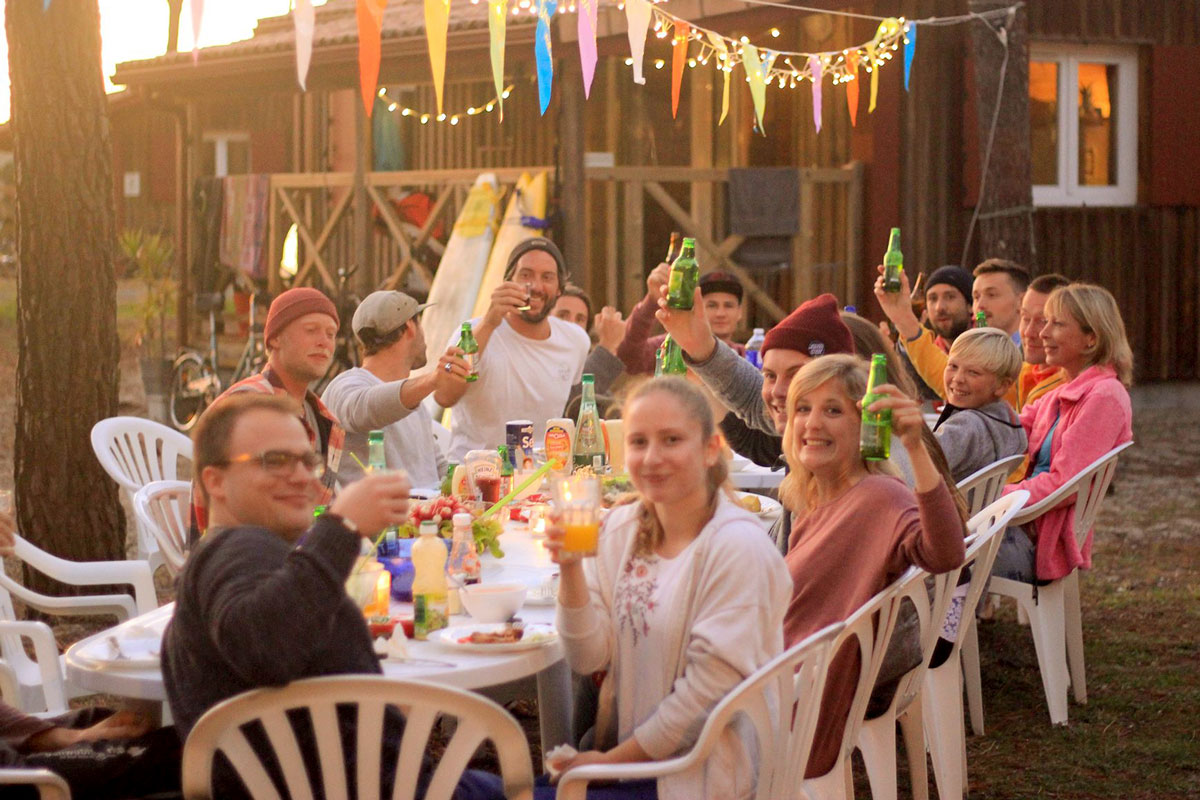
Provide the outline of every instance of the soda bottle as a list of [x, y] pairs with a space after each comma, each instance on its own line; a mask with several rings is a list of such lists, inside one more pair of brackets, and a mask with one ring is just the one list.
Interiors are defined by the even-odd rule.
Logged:
[[501, 460], [500, 471], [500, 485], [499, 492], [502, 497], [507, 495], [513, 489], [513, 466], [509, 454], [507, 445], [499, 445], [497, 449]]
[[475, 339], [470, 322], [462, 323], [460, 338], [458, 345], [464, 352], [463, 358], [468, 364], [469, 372], [465, 380], [472, 383], [478, 379], [477, 361], [478, 357], [478, 345]]
[[[373, 430], [368, 433], [368, 472], [385, 472], [387, 468], [384, 444], [384, 435], [382, 430]], [[385, 558], [394, 556], [398, 551], [398, 529], [395, 525], [385, 529], [384, 538], [379, 544], [377, 556]]]
[[762, 368], [761, 350], [765, 337], [763, 328], [754, 328], [752, 335], [745, 345], [745, 356], [748, 361], [758, 369]]
[[890, 293], [898, 293], [901, 289], [901, 274], [903, 270], [903, 256], [901, 251], [900, 234], [900, 229], [895, 227], [891, 229], [888, 248], [884, 256], [883, 262], [885, 267], [883, 287], [884, 291]]
[[414, 639], [425, 640], [429, 633], [446, 627], [448, 623], [448, 588], [446, 578], [447, 550], [437, 533], [437, 524], [431, 521], [423, 521], [419, 529], [419, 537], [412, 547], [412, 561], [415, 573], [412, 588], [414, 607]]
[[576, 468], [583, 466], [593, 466], [595, 456], [600, 455], [602, 466], [605, 460], [605, 453], [603, 437], [599, 416], [595, 401], [594, 376], [586, 372], [582, 377], [582, 389], [580, 409], [576, 425], [576, 435], [573, 454], [573, 463]]
[[886, 356], [880, 352], [872, 355], [868, 384], [862, 400], [862, 418], [860, 436], [860, 450], [863, 458], [869, 460], [887, 460], [890, 455], [890, 448], [892, 415], [890, 409], [872, 412], [867, 409], [873, 402], [885, 396], [875, 392], [877, 386], [887, 383], [887, 367]]
[[675, 309], [689, 310], [693, 307], [694, 293], [699, 280], [699, 270], [694, 256], [695, 240], [690, 237], [684, 237], [680, 255], [672, 264], [669, 277], [667, 303], [668, 307]]
[[987, 326], [986, 314], [982, 311], [975, 311], [974, 328], [982, 328]]

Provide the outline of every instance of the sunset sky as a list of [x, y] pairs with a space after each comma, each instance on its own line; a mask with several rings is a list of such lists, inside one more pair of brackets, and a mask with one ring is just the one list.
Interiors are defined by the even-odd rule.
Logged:
[[[102, 58], [106, 83], [117, 62], [152, 57], [165, 53], [168, 18], [168, 5], [166, 0], [99, 0], [101, 16]], [[201, 47], [236, 41], [250, 37], [259, 18], [284, 14], [290, 9], [290, 0], [205, 0], [200, 42]], [[3, 24], [4, 5], [0, 2], [0, 60], [4, 65], [0, 83], [0, 122], [7, 121], [10, 115], [7, 41]], [[194, 40], [191, 22], [191, 0], [185, 0], [178, 45], [181, 51], [191, 50]], [[53, 2], [78, 2], [78, 0], [53, 0]], [[322, 5], [326, 0], [314, 0], [314, 5]]]

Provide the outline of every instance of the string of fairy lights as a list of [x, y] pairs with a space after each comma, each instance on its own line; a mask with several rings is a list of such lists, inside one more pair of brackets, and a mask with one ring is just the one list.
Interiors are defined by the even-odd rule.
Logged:
[[444, 123], [456, 126], [466, 117], [471, 117], [492, 112], [498, 107], [500, 100], [508, 98], [514, 86], [510, 84], [503, 89], [500, 93], [482, 105], [469, 107], [464, 111], [456, 113], [436, 113], [422, 112], [391, 100], [385, 87], [381, 87], [377, 93], [378, 97], [387, 103], [387, 110], [394, 113], [398, 110], [402, 117], [411, 117], [423, 125], [431, 122]]

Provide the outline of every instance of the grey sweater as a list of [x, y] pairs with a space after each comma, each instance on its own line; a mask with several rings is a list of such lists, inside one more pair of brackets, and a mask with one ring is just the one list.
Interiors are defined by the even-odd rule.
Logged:
[[955, 481], [960, 481], [978, 470], [1006, 457], [1025, 454], [1028, 442], [1026, 433], [1015, 413], [1006, 401], [1001, 399], [977, 409], [965, 409], [948, 406], [935, 428], [934, 433], [945, 455]]

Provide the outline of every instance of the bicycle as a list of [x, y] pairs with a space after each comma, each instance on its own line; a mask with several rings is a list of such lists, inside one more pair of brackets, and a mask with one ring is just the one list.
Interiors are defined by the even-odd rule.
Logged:
[[195, 307], [198, 313], [207, 313], [209, 320], [209, 346], [207, 352], [192, 348], [183, 349], [173, 363], [168, 404], [168, 415], [170, 424], [182, 433], [190, 431], [204, 411], [222, 392], [224, 388], [262, 370], [267, 360], [262, 324], [256, 320], [256, 308], [259, 302], [265, 302], [267, 295], [256, 290], [251, 295], [248, 338], [228, 383], [223, 382], [219, 368], [217, 334], [217, 314], [224, 306], [224, 292], [198, 294], [195, 299]]

